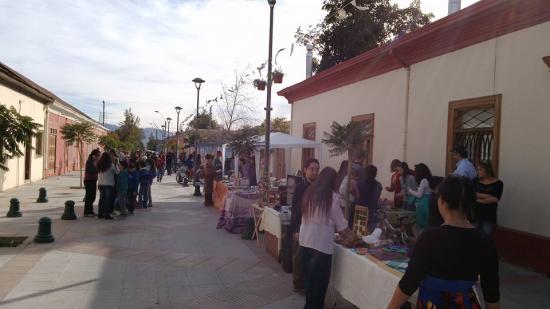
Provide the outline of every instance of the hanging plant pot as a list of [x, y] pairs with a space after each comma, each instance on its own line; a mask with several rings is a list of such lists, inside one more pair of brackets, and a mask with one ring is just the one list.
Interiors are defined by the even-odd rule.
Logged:
[[254, 79], [254, 84], [257, 89], [261, 91], [264, 91], [266, 87], [267, 83], [266, 81], [258, 79], [256, 79], [255, 81]]
[[283, 73], [279, 71], [274, 71], [272, 75], [273, 79], [273, 82], [277, 84], [281, 84], [283, 81], [284, 73]]

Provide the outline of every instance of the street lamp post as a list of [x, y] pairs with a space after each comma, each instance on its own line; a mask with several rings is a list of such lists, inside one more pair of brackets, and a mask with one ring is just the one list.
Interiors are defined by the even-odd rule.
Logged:
[[176, 132], [176, 166], [179, 159], [179, 125], [180, 127], [179, 118], [182, 107], [176, 106], [175, 109], [177, 114], [177, 118], [176, 127], [177, 125]]
[[[267, 0], [270, 7], [270, 16], [269, 39], [268, 61], [267, 86], [267, 101], [265, 110], [266, 112], [266, 120], [265, 147], [264, 170], [264, 178], [267, 184], [269, 180], [269, 174], [270, 152], [270, 129], [271, 131], [270, 117], [272, 108], [271, 107], [271, 101], [272, 79], [272, 60], [273, 38], [273, 30], [274, 8], [277, 0]], [[268, 194], [266, 194], [267, 199]]]
[[[199, 105], [200, 93], [201, 85], [206, 81], [201, 78], [198, 77], [192, 80], [197, 90], [196, 109], [195, 130], [195, 160], [197, 163], [199, 153], [198, 144], [198, 132], [199, 110]], [[193, 195], [196, 196], [201, 196], [200, 187], [199, 183], [198, 182], [199, 178], [195, 176], [195, 191]], [[198, 175], [197, 170], [194, 174]]]
[[162, 134], [163, 140], [163, 148], [167, 147], [166, 146], [166, 121], [164, 116], [160, 111], [156, 110], [155, 109], [155, 113], [157, 113], [162, 117], [160, 118], [164, 121], [164, 125], [160, 126], [163, 128]]

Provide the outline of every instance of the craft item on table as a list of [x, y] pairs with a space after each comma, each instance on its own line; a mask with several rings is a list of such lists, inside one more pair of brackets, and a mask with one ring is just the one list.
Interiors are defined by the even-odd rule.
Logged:
[[364, 255], [368, 253], [368, 249], [366, 248], [356, 248], [355, 251], [358, 255]]
[[364, 236], [368, 233], [367, 226], [368, 219], [369, 215], [369, 212], [368, 207], [357, 205], [355, 206], [354, 219], [353, 230], [357, 236]]
[[408, 260], [406, 261], [386, 261], [385, 264], [390, 267], [397, 270], [398, 271], [404, 273], [406, 270], [408, 266]]
[[368, 253], [378, 259], [383, 261], [394, 260], [402, 261], [407, 259], [407, 257], [405, 254], [393, 251], [385, 250], [385, 248], [378, 247], [373, 249], [368, 249]]
[[364, 236], [363, 235], [362, 240], [366, 243], [370, 245], [374, 245], [376, 246], [380, 245], [380, 237], [382, 233], [382, 230], [379, 228], [375, 228], [375, 230], [370, 235]]
[[400, 253], [406, 255], [409, 251], [409, 247], [408, 247], [404, 245], [390, 245], [386, 247], [383, 249], [389, 252], [395, 252]]

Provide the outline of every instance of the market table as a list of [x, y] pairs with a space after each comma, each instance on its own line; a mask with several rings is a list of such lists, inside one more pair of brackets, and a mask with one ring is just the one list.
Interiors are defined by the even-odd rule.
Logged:
[[217, 227], [219, 229], [223, 228], [232, 233], [239, 234], [243, 231], [248, 219], [252, 218], [250, 210], [252, 206], [252, 204], [257, 203], [262, 199], [262, 193], [255, 191], [229, 191], [226, 197], [223, 210], [218, 222]]
[[[266, 243], [266, 247], [274, 257], [278, 257], [281, 248], [282, 232], [282, 221], [290, 221], [290, 210], [285, 210], [277, 211], [276, 209], [269, 207], [264, 207], [264, 211], [262, 212], [262, 216], [261, 223], [259, 229], [261, 231], [265, 231], [267, 236], [272, 237], [276, 243], [272, 246], [270, 246]], [[266, 237], [266, 242], [270, 241], [268, 237]]]
[[[362, 256], [357, 254], [350, 249], [345, 248], [340, 245], [335, 245], [335, 248], [332, 261], [331, 284], [335, 290], [339, 292], [342, 297], [356, 306], [362, 309], [379, 308], [386, 308], [403, 274], [386, 265], [382, 262], [369, 255]], [[414, 294], [411, 298], [415, 298]]]

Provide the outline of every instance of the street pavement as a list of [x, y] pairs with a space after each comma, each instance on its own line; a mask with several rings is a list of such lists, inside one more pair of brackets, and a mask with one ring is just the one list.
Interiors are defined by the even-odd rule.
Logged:
[[[70, 189], [79, 184], [78, 173], [50, 178], [0, 193], [0, 236], [28, 236], [27, 241], [15, 248], [0, 248], [0, 308], [82, 309], [93, 308], [155, 309], [204, 308], [303, 308], [304, 298], [292, 292], [292, 279], [263, 248], [258, 248], [255, 241], [248, 241], [215, 227], [220, 214], [216, 209], [203, 207], [200, 199], [192, 197], [192, 187], [184, 188], [175, 182], [175, 176], [165, 176], [163, 183], [153, 185], [153, 208], [137, 209], [134, 216], [110, 221], [82, 217], [84, 189]], [[501, 262], [501, 308], [550, 308], [550, 279], [542, 275]], [[50, 244], [36, 244], [32, 241], [37, 232], [39, 218], [49, 216], [53, 221], [52, 228], [55, 242]], [[66, 200], [75, 200], [78, 219], [74, 221], [60, 220]], [[19, 198], [23, 215], [19, 218], [5, 218], [11, 197]], [[39, 187], [47, 187], [49, 202], [44, 204], [36, 203]], [[337, 308], [350, 307], [346, 305]]]
[[[112, 221], [83, 217], [83, 190], [69, 188], [78, 185], [78, 173], [45, 180], [0, 193], [0, 212], [2, 216], [8, 211], [9, 199], [15, 197], [20, 199], [23, 216], [19, 218], [0, 218], [0, 236], [29, 236], [27, 240], [17, 248], [0, 248], [0, 308], [52, 308], [61, 309], [100, 308], [104, 309], [119, 308], [137, 309], [176, 308], [302, 308], [304, 301], [303, 297], [292, 292], [292, 279], [263, 248], [258, 248], [255, 241], [242, 240], [239, 236], [215, 228], [220, 213], [215, 209], [203, 207], [200, 199], [192, 197], [192, 188], [184, 188], [175, 182], [175, 176], [166, 176], [163, 183], [153, 183], [153, 208], [137, 209], [134, 216]], [[52, 228], [55, 242], [51, 244], [36, 244], [31, 241], [37, 232], [39, 217], [48, 216], [53, 220]], [[78, 219], [74, 221], [60, 220], [66, 200], [75, 200]], [[37, 204], [38, 189], [43, 186], [48, 189], [49, 203]]]

